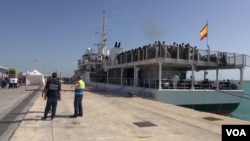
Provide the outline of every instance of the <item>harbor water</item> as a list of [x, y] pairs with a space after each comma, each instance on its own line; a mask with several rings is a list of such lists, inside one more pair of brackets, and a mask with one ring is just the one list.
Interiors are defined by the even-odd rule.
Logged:
[[227, 115], [225, 116], [228, 116], [239, 119], [244, 120], [250, 121], [250, 81], [245, 81], [244, 83], [243, 81], [243, 86], [244, 92], [242, 96], [243, 97], [241, 102], [237, 109], [234, 112]]

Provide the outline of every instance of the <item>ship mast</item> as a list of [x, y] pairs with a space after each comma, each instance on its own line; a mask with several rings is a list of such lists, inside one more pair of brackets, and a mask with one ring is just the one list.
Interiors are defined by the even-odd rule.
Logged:
[[107, 56], [107, 39], [106, 34], [107, 36], [106, 29], [106, 14], [104, 10], [103, 12], [103, 22], [101, 36], [101, 40], [99, 44], [98, 45], [98, 55]]

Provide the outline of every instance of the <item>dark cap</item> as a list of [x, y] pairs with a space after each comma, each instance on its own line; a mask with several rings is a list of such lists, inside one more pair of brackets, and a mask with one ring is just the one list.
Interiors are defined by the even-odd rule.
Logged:
[[55, 71], [53, 74], [52, 72], [52, 77], [55, 78], [57, 77], [57, 73]]

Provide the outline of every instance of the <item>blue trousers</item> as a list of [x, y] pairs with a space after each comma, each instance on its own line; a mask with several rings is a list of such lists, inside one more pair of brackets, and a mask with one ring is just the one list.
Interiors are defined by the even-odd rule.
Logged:
[[79, 115], [83, 115], [83, 108], [82, 103], [83, 95], [75, 95], [74, 100], [74, 115], [77, 115], [75, 116]]
[[44, 117], [47, 118], [47, 114], [49, 113], [50, 109], [52, 109], [51, 114], [51, 118], [54, 118], [56, 113], [57, 105], [58, 97], [47, 97], [47, 101], [44, 114]]

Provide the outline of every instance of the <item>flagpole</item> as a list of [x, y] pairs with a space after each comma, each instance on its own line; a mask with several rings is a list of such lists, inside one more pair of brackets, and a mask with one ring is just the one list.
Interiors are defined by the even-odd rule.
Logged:
[[[209, 50], [208, 39], [208, 34], [206, 40], [207, 47]], [[208, 19], [207, 21], [207, 35], [208, 33]]]
[[[206, 39], [207, 49], [208, 53], [207, 51], [208, 55], [208, 62], [210, 62], [210, 49], [208, 43], [208, 32], [209, 34], [208, 29], [208, 18], [207, 21], [207, 35]], [[205, 79], [208, 72], [206, 71], [208, 70], [204, 70], [204, 79]]]
[[208, 62], [210, 62], [210, 48], [208, 42], [208, 32], [209, 34], [208, 29], [209, 31], [208, 26], [208, 19], [207, 22], [207, 36], [206, 40], [207, 44], [208, 54], [209, 58], [208, 56]]

